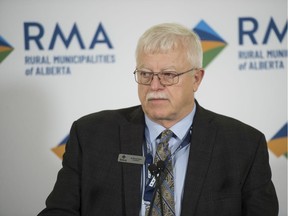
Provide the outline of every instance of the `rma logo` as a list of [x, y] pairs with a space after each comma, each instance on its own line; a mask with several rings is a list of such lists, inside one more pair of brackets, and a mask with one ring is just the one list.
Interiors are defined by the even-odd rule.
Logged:
[[76, 23], [74, 23], [71, 30], [67, 37], [63, 32], [61, 26], [57, 23], [53, 31], [52, 32], [52, 36], [50, 41], [48, 37], [49, 44], [44, 44], [43, 39], [47, 42], [47, 37], [45, 34], [45, 29], [43, 25], [37, 22], [24, 22], [24, 32], [25, 50], [31, 50], [32, 44], [34, 44], [38, 50], [53, 50], [56, 44], [57, 40], [60, 40], [67, 50], [75, 39], [81, 50], [91, 49], [90, 50], [94, 49], [97, 45], [101, 44], [107, 46], [108, 49], [113, 49], [113, 46], [105, 29], [102, 23], [99, 23], [96, 28], [95, 33], [91, 41], [84, 41], [80, 31]]

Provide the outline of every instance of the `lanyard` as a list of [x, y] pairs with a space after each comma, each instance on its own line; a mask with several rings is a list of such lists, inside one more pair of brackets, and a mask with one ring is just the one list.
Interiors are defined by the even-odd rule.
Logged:
[[[144, 147], [145, 161], [145, 183], [144, 200], [150, 202], [152, 198], [153, 194], [156, 184], [156, 179], [155, 177], [151, 175], [150, 171], [148, 170], [149, 164], [150, 166], [153, 162], [153, 157], [151, 153], [151, 150], [148, 151], [148, 146], [147, 148], [148, 142], [147, 140], [145, 145], [144, 143]], [[166, 166], [168, 161], [173, 159], [177, 153], [178, 152], [182, 149], [190, 144], [192, 125], [187, 132], [184, 138], [180, 141], [181, 143], [180, 144], [172, 154], [164, 161]], [[150, 142], [150, 146], [152, 146], [151, 144]]]

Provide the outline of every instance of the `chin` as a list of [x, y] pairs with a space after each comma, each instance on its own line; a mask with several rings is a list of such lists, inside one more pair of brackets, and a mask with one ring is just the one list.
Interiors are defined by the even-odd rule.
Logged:
[[172, 119], [168, 116], [170, 115], [164, 115], [163, 113], [157, 114], [153, 113], [155, 114], [150, 115], [152, 119], [154, 119], [156, 121], [170, 120]]

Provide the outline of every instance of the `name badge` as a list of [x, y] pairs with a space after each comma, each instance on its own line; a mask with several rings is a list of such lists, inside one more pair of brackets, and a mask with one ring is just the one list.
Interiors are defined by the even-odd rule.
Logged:
[[118, 162], [126, 163], [137, 164], [143, 165], [145, 162], [145, 157], [141, 156], [134, 155], [124, 154], [119, 154], [118, 158]]

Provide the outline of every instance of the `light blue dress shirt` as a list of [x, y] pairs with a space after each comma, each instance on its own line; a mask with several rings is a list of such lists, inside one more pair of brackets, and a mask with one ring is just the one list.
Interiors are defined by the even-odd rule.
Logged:
[[[174, 175], [174, 188], [175, 210], [176, 216], [180, 216], [181, 210], [181, 204], [183, 193], [183, 187], [185, 179], [188, 161], [189, 154], [190, 144], [189, 144], [179, 150], [180, 145], [186, 137], [186, 135], [190, 136], [191, 130], [190, 130], [196, 110], [196, 106], [194, 106], [193, 111], [186, 116], [186, 117], [170, 128], [177, 137], [173, 136], [169, 142], [169, 147], [172, 155], [175, 154], [172, 158], [172, 162]], [[156, 153], [157, 138], [166, 128], [154, 122], [145, 115], [145, 119], [146, 125], [145, 132], [147, 151], [154, 157]], [[140, 216], [144, 216], [146, 207], [146, 206], [150, 204], [143, 200], [145, 186], [145, 176], [146, 168], [143, 164], [142, 179], [142, 204], [140, 214]], [[145, 156], [144, 149], [143, 149], [143, 153]]]

